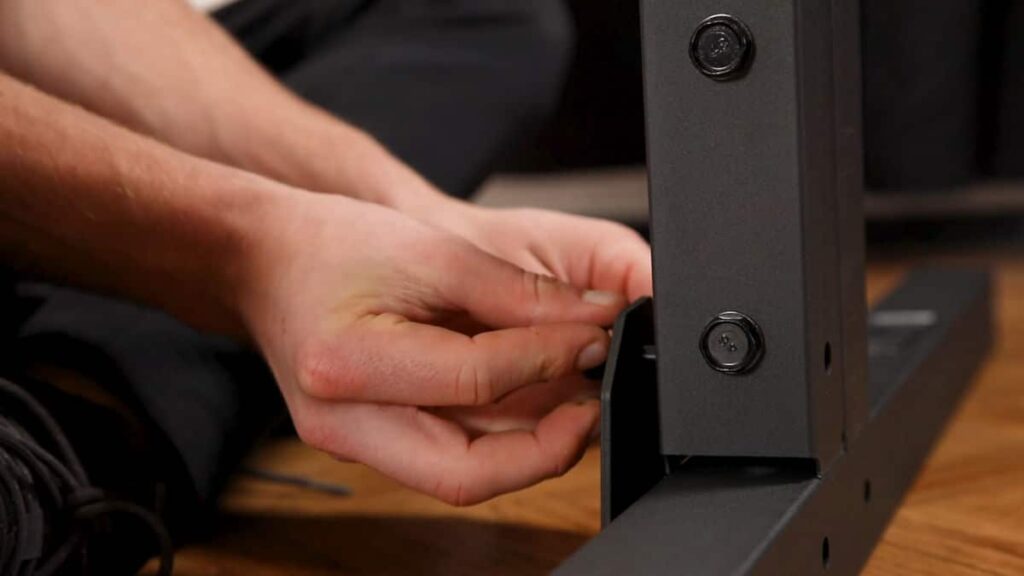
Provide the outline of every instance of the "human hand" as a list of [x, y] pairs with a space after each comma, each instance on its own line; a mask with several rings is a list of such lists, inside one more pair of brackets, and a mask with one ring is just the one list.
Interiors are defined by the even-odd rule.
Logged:
[[452, 199], [437, 200], [416, 212], [418, 218], [455, 232], [487, 252], [532, 272], [551, 276], [578, 288], [614, 292], [632, 300], [652, 294], [652, 271], [650, 246], [640, 235], [626, 226], [608, 221], [537, 209], [493, 209], [476, 206]]
[[[488, 252], [532, 272], [553, 277], [581, 289], [595, 289], [620, 294], [632, 300], [652, 294], [650, 247], [636, 232], [618, 223], [538, 209], [489, 209], [446, 198], [416, 212], [422, 219], [453, 231]], [[551, 407], [572, 399], [599, 398], [598, 386], [580, 375], [573, 376], [526, 387], [490, 406], [445, 409], [445, 416], [459, 422], [468, 430], [478, 433], [508, 430], [529, 430]]]
[[[577, 460], [597, 420], [597, 402], [578, 402], [543, 382], [562, 381], [603, 362], [609, 341], [605, 330], [626, 302], [613, 294], [589, 292], [524, 271], [481, 250], [462, 239], [382, 207], [338, 197], [304, 194], [285, 198], [268, 215], [244, 256], [238, 300], [242, 318], [275, 374], [302, 440], [339, 458], [363, 462], [412, 487], [454, 504], [469, 504], [561, 474]], [[442, 415], [451, 407], [517, 405], [526, 397], [531, 425], [498, 431], [478, 429]]]

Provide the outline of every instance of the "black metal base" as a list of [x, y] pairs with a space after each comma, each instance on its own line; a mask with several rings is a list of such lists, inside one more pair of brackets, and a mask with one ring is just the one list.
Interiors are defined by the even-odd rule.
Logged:
[[870, 314], [869, 421], [857, 439], [820, 478], [812, 460], [665, 457], [659, 452], [651, 303], [634, 304], [620, 319], [603, 390], [602, 491], [605, 529], [558, 570], [557, 574], [577, 574], [855, 574], [861, 569], [991, 344], [991, 304], [989, 275], [975, 272], [918, 271]]

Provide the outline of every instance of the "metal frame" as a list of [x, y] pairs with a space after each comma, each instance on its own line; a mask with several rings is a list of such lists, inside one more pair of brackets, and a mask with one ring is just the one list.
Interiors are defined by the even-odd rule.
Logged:
[[650, 301], [637, 304], [621, 320], [612, 352], [618, 354], [606, 375], [603, 398], [602, 491], [605, 529], [557, 570], [557, 574], [856, 574], [863, 565], [991, 343], [991, 302], [988, 275], [980, 272], [917, 271], [872, 313], [870, 327], [870, 416], [861, 434], [821, 477], [812, 460], [800, 459], [698, 457], [686, 459], [663, 455], [650, 440], [657, 437], [656, 403], [649, 350], [653, 337]]
[[[643, 0], [643, 26], [650, 185], [656, 299], [631, 306], [617, 324], [603, 389], [602, 484], [603, 531], [558, 570], [563, 574], [682, 573], [707, 574], [855, 574], [862, 566], [991, 342], [990, 286], [986, 273], [927, 271], [914, 274], [868, 318], [865, 304], [860, 117], [859, 4], [856, 0]], [[722, 14], [735, 17], [752, 36], [752, 61], [730, 79], [704, 76], [690, 47], [699, 45], [691, 32]], [[727, 311], [740, 311], [763, 333], [764, 349], [760, 364], [749, 370], [723, 371], [707, 358], [706, 325]]]
[[[863, 223], [859, 194], [839, 193], [838, 134], [848, 134], [845, 148], [859, 148], [858, 114], [846, 112], [842, 133], [838, 129], [837, 95], [848, 98], [856, 75], [833, 76], [835, 54], [830, 0], [645, 0], [642, 5], [651, 221], [654, 254], [656, 334], [662, 353], [658, 363], [662, 450], [668, 454], [812, 458], [825, 467], [840, 453], [845, 420], [857, 420], [849, 429], [857, 430], [864, 410], [844, 416], [846, 407], [863, 406], [862, 389], [844, 386], [846, 372], [864, 374], [864, 349], [843, 351], [845, 344], [862, 341], [866, 310], [862, 291], [843, 300], [841, 286], [863, 286], [863, 254], [851, 227], [840, 226], [842, 220]], [[744, 77], [724, 82], [704, 77], [689, 59], [690, 32], [711, 14], [733, 14], [752, 31], [757, 54]], [[757, 370], [737, 377], [712, 371], [697, 348], [698, 338], [708, 321], [729, 309], [749, 315], [764, 331], [767, 354]], [[861, 187], [855, 170], [845, 169], [846, 186]], [[833, 351], [830, 368], [823, 365], [826, 346]], [[839, 199], [845, 200], [841, 219]]]

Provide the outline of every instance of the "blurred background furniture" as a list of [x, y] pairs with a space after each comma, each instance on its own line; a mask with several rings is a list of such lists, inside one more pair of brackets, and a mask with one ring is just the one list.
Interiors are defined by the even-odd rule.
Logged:
[[[892, 242], [897, 236], [924, 239], [1017, 233], [1016, 220], [1024, 210], [1024, 3], [1007, 0], [949, 0], [938, 3], [925, 0], [863, 0], [863, 19], [866, 206], [870, 237]], [[643, 175], [644, 147], [638, 2], [631, 0], [569, 0], [577, 24], [578, 52], [557, 114], [532, 143], [508, 159], [505, 172], [516, 173], [495, 178], [482, 192], [478, 200], [491, 206], [538, 205], [627, 221], [642, 228], [646, 220], [646, 185]]]

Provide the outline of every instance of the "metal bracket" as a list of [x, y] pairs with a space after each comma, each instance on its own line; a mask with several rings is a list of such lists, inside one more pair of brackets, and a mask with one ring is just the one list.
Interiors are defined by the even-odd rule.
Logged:
[[662, 456], [654, 440], [657, 436], [654, 364], [643, 354], [653, 336], [649, 300], [634, 305], [620, 319], [603, 388], [602, 486], [604, 530], [555, 572], [563, 575], [684, 574], [856, 574], [861, 569], [991, 344], [991, 297], [987, 273], [931, 270], [914, 273], [871, 314], [869, 324], [869, 385], [870, 415], [861, 433], [822, 477], [807, 459], [694, 457], [678, 463]]
[[659, 443], [657, 389], [655, 369], [656, 353], [654, 346], [653, 308], [651, 299], [646, 298], [634, 304], [622, 313], [615, 326], [602, 386], [601, 441], [602, 524], [606, 525], [662, 479], [666, 472], [666, 460], [661, 454]]

